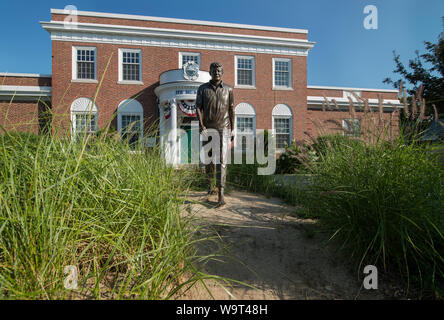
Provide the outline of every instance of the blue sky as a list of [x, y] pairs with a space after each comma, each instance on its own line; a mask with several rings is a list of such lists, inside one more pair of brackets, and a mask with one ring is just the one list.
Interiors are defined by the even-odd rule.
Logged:
[[[283, 27], [309, 29], [308, 39], [317, 43], [308, 56], [308, 85], [341, 86], [375, 88], [391, 88], [381, 82], [385, 77], [393, 75], [394, 64], [392, 51], [396, 49], [404, 62], [413, 57], [417, 49], [424, 53], [423, 40], [436, 42], [439, 33], [443, 31], [444, 1], [440, 0], [293, 0], [229, 0], [217, 1], [171, 0], [118, 1], [78, 0], [54, 1], [56, 0], [24, 1], [0, 0], [0, 24], [2, 32], [2, 46], [0, 52], [0, 72], [51, 74], [51, 43], [49, 35], [40, 25], [38, 21], [50, 21], [50, 8], [62, 9], [67, 5], [75, 5], [79, 11], [93, 11], [203, 20]], [[363, 23], [366, 15], [363, 8], [368, 5], [375, 5], [378, 10], [378, 30], [365, 30]]]

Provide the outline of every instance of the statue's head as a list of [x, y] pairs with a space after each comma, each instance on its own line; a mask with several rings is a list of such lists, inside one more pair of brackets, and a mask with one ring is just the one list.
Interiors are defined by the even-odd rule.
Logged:
[[221, 63], [217, 62], [214, 62], [210, 64], [210, 70], [209, 72], [211, 77], [213, 81], [217, 81], [221, 80], [221, 76], [223, 75], [223, 68]]

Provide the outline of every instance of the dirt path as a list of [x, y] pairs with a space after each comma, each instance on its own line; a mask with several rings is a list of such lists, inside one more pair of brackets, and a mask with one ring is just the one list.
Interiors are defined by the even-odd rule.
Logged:
[[[226, 285], [222, 286], [213, 280], [206, 280], [206, 285], [215, 299], [361, 299], [385, 299], [380, 290], [366, 290], [362, 288], [357, 276], [340, 258], [322, 234], [314, 233], [317, 221], [295, 218], [296, 208], [285, 204], [280, 200], [246, 192], [234, 191], [226, 197], [227, 205], [218, 209], [213, 208], [217, 199], [214, 195], [208, 200], [205, 192], [194, 192], [189, 197], [190, 203], [186, 205], [184, 213], [198, 218], [200, 223], [204, 225], [202, 232], [219, 237], [214, 243], [199, 246], [199, 252], [204, 255], [218, 252], [218, 259], [201, 266], [202, 270], [210, 274], [232, 279], [253, 286], [253, 288], [233, 282], [231, 287]], [[211, 299], [211, 295], [199, 284], [179, 299]]]

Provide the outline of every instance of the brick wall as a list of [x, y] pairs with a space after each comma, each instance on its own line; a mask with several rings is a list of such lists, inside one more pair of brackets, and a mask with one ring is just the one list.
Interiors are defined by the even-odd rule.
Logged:
[[[44, 121], [42, 116], [44, 111], [46, 110], [46, 106], [43, 102], [27, 101], [14, 101], [0, 100], [0, 126], [4, 128], [5, 130], [10, 131], [31, 132], [37, 134], [43, 132]], [[0, 134], [4, 131], [0, 130]]]
[[[272, 129], [271, 113], [274, 106], [279, 103], [284, 103], [291, 107], [293, 113], [299, 120], [303, 118], [306, 111], [306, 57], [284, 56], [279, 57], [292, 59], [292, 82], [293, 90], [272, 90], [272, 61], [273, 55], [265, 54], [252, 54], [206, 50], [183, 50], [175, 48], [149, 47], [143, 47], [123, 45], [82, 43], [72, 42], [53, 41], [53, 108], [60, 116], [60, 125], [69, 128], [69, 113], [71, 102], [80, 97], [93, 98], [99, 84], [72, 81], [72, 46], [93, 46], [97, 48], [97, 77], [99, 81], [105, 72], [106, 64], [110, 62], [96, 99], [98, 110], [98, 121], [99, 127], [104, 127], [115, 113], [120, 102], [131, 97], [139, 95], [136, 99], [143, 105], [145, 119], [148, 123], [157, 117], [155, 87], [157, 87], [160, 74], [165, 71], [178, 68], [179, 52], [200, 52], [202, 69], [208, 72], [210, 63], [216, 61], [222, 63], [224, 70], [223, 81], [234, 87], [235, 77], [235, 55], [246, 55], [255, 57], [255, 89], [234, 89], [236, 105], [242, 102], [247, 102], [254, 106], [257, 116], [257, 128]], [[125, 84], [118, 84], [118, 48], [136, 48], [142, 50], [142, 75], [143, 85]], [[294, 131], [302, 132], [300, 127], [294, 121]], [[115, 119], [112, 125], [116, 126]]]
[[[152, 21], [127, 19], [100, 17], [78, 16], [76, 20], [80, 23], [92, 23], [113, 25], [132, 26], [136, 27], [157, 28], [187, 30], [209, 32], [226, 33], [273, 37], [296, 39], [307, 39], [307, 34], [305, 33], [284, 32], [276, 31], [261, 30], [238, 28], [218, 26], [213, 26], [193, 24], [189, 24], [166, 22]], [[52, 21], [64, 21], [67, 15], [63, 14], [52, 14]]]

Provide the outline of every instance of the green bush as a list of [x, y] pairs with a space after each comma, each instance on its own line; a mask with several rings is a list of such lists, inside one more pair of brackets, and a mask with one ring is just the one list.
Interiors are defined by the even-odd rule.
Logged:
[[[192, 234], [194, 230], [187, 220], [180, 218], [180, 206], [184, 203], [183, 193], [187, 190], [189, 178], [165, 164], [158, 149], [130, 151], [129, 146], [117, 142], [96, 140], [94, 144], [79, 139], [70, 141], [53, 137], [5, 133], [0, 136], [0, 299], [29, 299], [102, 298], [123, 299], [127, 298], [166, 299], [172, 297], [181, 286], [186, 272], [197, 276], [192, 263], [194, 255]], [[66, 266], [75, 266], [78, 271], [78, 290], [67, 290], [64, 285], [67, 275], [63, 273]]]
[[324, 150], [325, 157], [314, 168], [315, 176], [311, 201], [305, 201], [311, 212], [317, 212], [321, 222], [333, 237], [342, 241], [343, 246], [360, 265], [373, 264], [380, 266], [390, 271], [399, 272], [408, 283], [424, 289], [432, 289], [442, 295], [442, 285], [444, 278], [444, 217], [443, 213], [444, 203], [444, 173], [436, 159], [427, 147], [406, 144], [401, 138], [392, 143], [384, 142], [372, 145], [357, 143], [352, 147], [347, 143], [335, 143], [333, 147]]

